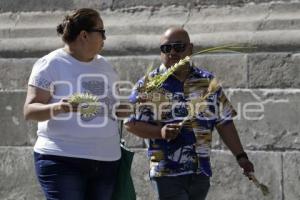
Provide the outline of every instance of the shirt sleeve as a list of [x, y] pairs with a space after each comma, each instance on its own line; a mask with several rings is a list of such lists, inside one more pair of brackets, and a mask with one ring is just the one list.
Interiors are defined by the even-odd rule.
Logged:
[[51, 70], [51, 68], [49, 62], [47, 62], [47, 60], [43, 58], [41, 58], [34, 64], [29, 80], [28, 85], [34, 86], [44, 90], [50, 91], [52, 88], [54, 80], [53, 81], [53, 76]]
[[128, 100], [129, 100], [130, 103], [135, 104], [137, 103], [138, 99], [138, 95], [139, 95], [138, 91], [138, 87], [142, 86], [144, 83], [144, 78], [141, 79], [137, 82], [132, 90]]
[[224, 93], [223, 89], [221, 87], [220, 90], [218, 92], [218, 117], [216, 122], [216, 126], [227, 123], [227, 122], [232, 121], [233, 117], [235, 117], [237, 114], [236, 110], [235, 110], [230, 102]]
[[130, 96], [129, 97], [129, 102], [135, 105], [135, 109], [136, 107], [134, 114], [133, 114], [125, 121], [139, 121], [148, 122], [150, 123], [154, 121], [154, 114], [153, 109], [151, 105], [143, 104], [138, 104], [137, 102], [139, 93], [138, 92], [138, 87], [143, 85], [144, 83], [144, 77], [138, 81], [132, 91]]

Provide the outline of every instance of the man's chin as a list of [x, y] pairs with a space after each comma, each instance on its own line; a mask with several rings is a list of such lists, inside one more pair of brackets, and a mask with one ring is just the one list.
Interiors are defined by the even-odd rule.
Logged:
[[168, 65], [172, 66], [179, 62], [179, 59], [174, 60], [176, 59], [173, 60], [169, 62], [170, 64]]

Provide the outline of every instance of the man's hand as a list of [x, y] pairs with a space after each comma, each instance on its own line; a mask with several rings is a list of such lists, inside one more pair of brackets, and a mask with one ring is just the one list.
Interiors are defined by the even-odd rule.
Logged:
[[243, 169], [243, 174], [246, 176], [251, 180], [251, 175], [250, 177], [251, 173], [255, 172], [254, 171], [254, 167], [251, 161], [250, 161], [246, 158], [240, 158], [238, 161], [239, 166]]
[[179, 124], [167, 124], [161, 128], [161, 134], [162, 138], [167, 140], [171, 140], [176, 138], [180, 132], [181, 125]]

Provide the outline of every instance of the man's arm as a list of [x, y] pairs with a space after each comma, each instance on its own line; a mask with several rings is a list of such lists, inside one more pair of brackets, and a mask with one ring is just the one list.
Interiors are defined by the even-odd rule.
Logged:
[[234, 124], [232, 121], [224, 124], [222, 124], [216, 127], [217, 130], [219, 134], [223, 141], [230, 150], [234, 156], [235, 156], [243, 152], [244, 152], [244, 150], [240, 141], [240, 139]]
[[149, 124], [149, 123], [138, 121], [134, 121], [130, 122], [127, 122], [124, 124], [126, 129], [130, 132], [142, 138], [159, 139], [161, 139], [162, 138], [161, 133], [161, 126]]
[[237, 161], [240, 166], [244, 170], [244, 174], [249, 177], [251, 172], [254, 172], [254, 167], [251, 161], [249, 161], [246, 153], [245, 153], [238, 134], [234, 124], [233, 121], [220, 125], [216, 127], [219, 134], [222, 139], [226, 145], [230, 150], [235, 157], [236, 157]]
[[133, 134], [143, 138], [158, 139], [162, 139], [171, 140], [176, 138], [180, 131], [181, 125], [177, 124], [167, 124], [163, 126], [153, 125], [145, 122], [139, 121], [135, 121], [131, 122], [127, 122], [125, 123], [125, 127], [129, 132], [133, 133]]

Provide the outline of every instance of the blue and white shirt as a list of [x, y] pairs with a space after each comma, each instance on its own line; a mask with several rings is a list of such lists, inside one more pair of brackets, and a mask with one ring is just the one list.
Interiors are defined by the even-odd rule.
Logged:
[[[209, 72], [199, 68], [191, 67], [191, 71], [187, 79], [183, 82], [179, 81], [175, 76], [171, 75], [162, 85], [160, 89], [160, 93], [164, 93], [164, 102], [167, 101], [171, 105], [165, 105], [160, 113], [159, 108], [154, 108], [157, 103], [153, 100], [154, 105], [144, 104], [137, 103], [137, 111], [136, 115], [131, 117], [131, 121], [141, 121], [162, 126], [169, 123], [178, 123], [187, 118], [180, 132], [176, 138], [172, 140], [158, 139], [148, 139], [148, 156], [150, 160], [150, 177], [171, 176], [175, 176], [194, 173], [201, 174], [208, 176], [212, 175], [210, 163], [210, 157], [212, 134], [214, 127], [232, 120], [236, 113], [232, 106], [226, 97], [221, 87], [211, 94], [204, 100], [200, 100], [207, 92], [208, 87], [214, 76]], [[136, 87], [144, 85], [144, 77], [137, 82], [137, 83], [130, 97], [131, 103], [136, 103], [139, 94]], [[166, 72], [166, 68], [162, 65], [149, 74], [153, 77]]]

